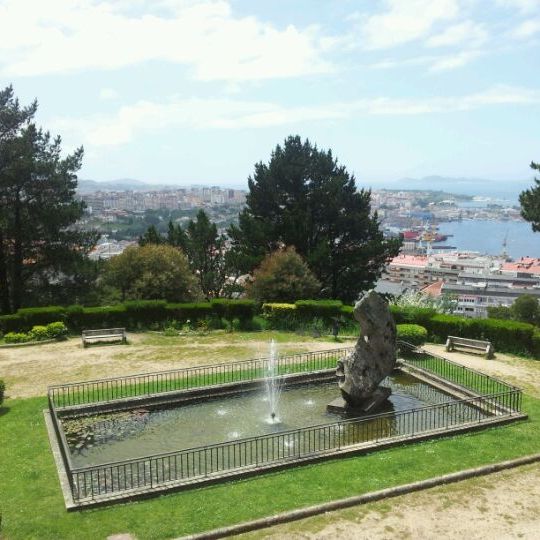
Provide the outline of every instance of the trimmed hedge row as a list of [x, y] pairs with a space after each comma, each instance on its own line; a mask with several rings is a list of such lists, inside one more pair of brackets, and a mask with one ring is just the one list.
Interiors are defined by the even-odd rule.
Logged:
[[57, 321], [64, 322], [70, 330], [75, 331], [86, 329], [110, 327], [123, 327], [136, 329], [171, 320], [183, 323], [222, 317], [231, 322], [239, 318], [241, 325], [246, 325], [256, 313], [256, 302], [249, 300], [220, 300], [210, 302], [192, 303], [175, 303], [169, 304], [162, 300], [134, 301], [112, 306], [90, 307], [84, 307], [77, 305], [66, 307], [27, 308], [19, 310], [16, 314], [0, 316], [0, 331], [4, 334], [12, 332], [27, 332], [35, 326], [42, 326]]
[[[217, 299], [210, 302], [192, 303], [168, 303], [158, 300], [127, 302], [119, 305], [100, 307], [84, 307], [76, 305], [67, 307], [51, 306], [43, 308], [21, 308], [16, 314], [0, 316], [0, 332], [27, 332], [35, 326], [42, 326], [57, 321], [63, 321], [72, 332], [87, 329], [119, 326], [133, 329], [146, 327], [172, 320], [182, 323], [225, 318], [231, 325], [235, 319], [239, 320], [241, 328], [249, 328], [253, 317], [259, 312], [257, 304], [251, 300], [235, 300]], [[448, 335], [490, 340], [494, 345], [496, 350], [531, 355], [540, 359], [540, 329], [532, 324], [500, 319], [470, 319], [452, 315], [442, 315], [429, 308], [390, 306], [397, 325], [410, 324], [423, 326], [428, 331], [428, 339], [437, 342], [444, 342]], [[292, 304], [264, 303], [261, 311], [271, 328], [293, 330], [318, 320], [322, 324], [331, 327], [332, 321], [337, 317], [353, 324], [353, 307], [334, 300], [302, 300]]]

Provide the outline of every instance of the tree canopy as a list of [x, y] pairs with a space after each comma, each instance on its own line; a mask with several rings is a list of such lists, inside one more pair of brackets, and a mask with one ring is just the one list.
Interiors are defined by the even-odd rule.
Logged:
[[233, 251], [244, 272], [251, 271], [261, 262], [265, 255], [283, 246], [294, 246], [298, 254], [304, 257], [322, 286], [321, 296], [351, 301], [356, 299], [360, 291], [370, 288], [379, 276], [386, 261], [398, 252], [401, 241], [385, 239], [379, 225], [377, 214], [370, 211], [371, 194], [369, 190], [357, 189], [355, 179], [333, 156], [331, 151], [320, 150], [307, 140], [303, 142], [299, 136], [291, 136], [273, 150], [268, 164], [260, 162], [256, 164], [254, 174], [248, 180], [249, 190], [245, 209], [240, 213], [238, 226], [233, 225], [229, 230]]
[[[521, 207], [521, 214], [523, 218], [531, 223], [533, 231], [540, 232], [540, 178], [535, 178], [533, 187], [521, 193], [519, 199]], [[534, 170], [540, 170], [540, 163], [531, 162], [530, 167]]]
[[186, 256], [178, 249], [168, 245], [149, 244], [141, 247], [129, 247], [122, 253], [110, 259], [104, 269], [103, 278], [104, 284], [120, 290], [122, 300], [143, 300], [164, 299], [171, 302], [184, 302], [198, 299], [201, 295], [197, 280], [191, 271]]
[[0, 309], [4, 312], [16, 311], [30, 296], [39, 296], [35, 289], [44, 283], [55, 283], [61, 286], [62, 282], [69, 278], [74, 266], [80, 270], [84, 257], [94, 245], [97, 238], [96, 233], [78, 231], [74, 225], [82, 215], [85, 204], [75, 199], [77, 180], [76, 174], [82, 163], [83, 151], [82, 147], [62, 158], [60, 137], [53, 138], [49, 133], [37, 127], [33, 121], [37, 108], [36, 101], [27, 107], [21, 107], [10, 85], [0, 92]]
[[320, 288], [320, 283], [313, 274], [303, 259], [296, 252], [294, 248], [290, 247], [284, 250], [279, 250], [265, 256], [259, 267], [254, 271], [253, 280], [248, 287], [248, 296], [260, 301], [271, 302], [292, 302], [303, 299], [309, 299], [317, 296]]

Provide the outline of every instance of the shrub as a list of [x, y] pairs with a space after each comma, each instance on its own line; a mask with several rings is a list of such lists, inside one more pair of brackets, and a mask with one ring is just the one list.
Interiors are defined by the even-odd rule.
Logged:
[[521, 295], [515, 300], [510, 309], [512, 314], [512, 318], [519, 321], [534, 324], [540, 323], [540, 306], [538, 300], [535, 296], [528, 294]]
[[60, 340], [64, 339], [67, 335], [68, 329], [64, 323], [60, 321], [56, 321], [48, 324], [46, 328], [47, 335], [49, 339], [53, 339]]
[[6, 315], [0, 316], [0, 331], [4, 334], [10, 332], [17, 332], [22, 330], [24, 326], [24, 322], [22, 318], [18, 315], [14, 314], [9, 314], [11, 315]]
[[58, 306], [47, 306], [49, 307], [26, 308], [22, 308], [17, 311], [17, 314], [22, 318], [25, 330], [37, 325], [46, 325], [51, 322], [60, 321], [64, 321], [66, 317], [66, 312], [65, 308]]
[[250, 297], [259, 301], [274, 302], [284, 302], [293, 301], [299, 298], [309, 298], [315, 296], [321, 285], [301, 256], [297, 254], [293, 246], [282, 250], [278, 250], [266, 256], [253, 274], [253, 279], [247, 288], [247, 292]]
[[151, 323], [161, 322], [167, 319], [169, 315], [166, 309], [166, 302], [163, 300], [139, 300], [135, 301], [129, 301], [124, 303], [127, 318], [128, 318], [130, 327], [148, 327]]
[[8, 332], [4, 337], [5, 342], [9, 344], [16, 343], [23, 343], [28, 341], [31, 339], [29, 335], [25, 333], [19, 332]]
[[123, 305], [118, 305], [114, 306], [109, 306], [85, 308], [81, 317], [81, 329], [92, 329], [110, 327], [121, 327], [128, 326], [129, 320], [126, 309]]
[[210, 303], [208, 302], [201, 302], [199, 303], [175, 303], [167, 304], [165, 308], [169, 318], [171, 317], [183, 323], [188, 320], [193, 321], [207, 320], [215, 314]]
[[84, 326], [85, 317], [84, 316], [84, 310], [83, 306], [79, 305], [71, 305], [66, 308], [66, 322], [71, 329], [80, 331]]
[[0, 407], [2, 404], [4, 399], [5, 391], [5, 385], [4, 381], [0, 379]]
[[326, 323], [330, 323], [331, 319], [340, 315], [343, 305], [341, 301], [337, 300], [300, 300], [295, 302], [295, 304], [299, 318], [305, 321], [317, 318], [323, 319]]
[[47, 327], [42, 325], [37, 325], [33, 327], [29, 333], [29, 338], [32, 340], [40, 341], [44, 340], [49, 339], [48, 330], [47, 332]]
[[222, 317], [228, 321], [232, 331], [234, 319], [238, 318], [240, 326], [249, 324], [255, 313], [256, 309], [256, 303], [252, 300], [213, 299], [211, 302], [211, 306], [214, 312], [218, 317]]
[[426, 329], [422, 326], [415, 324], [396, 324], [397, 332], [397, 337], [398, 339], [414, 345], [421, 345], [425, 343], [428, 337], [428, 333]]
[[296, 310], [296, 306], [294, 304], [282, 303], [266, 303], [262, 305], [262, 313], [264, 318], [267, 322], [270, 329], [283, 330], [294, 330], [298, 327], [298, 322]]
[[532, 337], [532, 342], [533, 354], [534, 358], [539, 359], [540, 359], [540, 332], [539, 330], [535, 330]]
[[422, 326], [426, 326], [428, 321], [434, 316], [437, 315], [435, 309], [428, 307], [406, 306], [391, 305], [390, 309], [396, 324], [418, 324]]

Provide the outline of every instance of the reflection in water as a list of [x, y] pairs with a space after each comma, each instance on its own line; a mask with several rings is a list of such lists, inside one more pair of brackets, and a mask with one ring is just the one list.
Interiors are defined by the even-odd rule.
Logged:
[[[372, 420], [331, 426], [344, 418], [326, 411], [326, 405], [340, 394], [335, 382], [312, 383], [283, 388], [279, 402], [281, 423], [272, 423], [268, 417], [268, 402], [257, 392], [211, 399], [172, 408], [145, 409], [74, 419], [64, 419], [63, 423], [75, 466], [85, 466], [237, 440], [255, 436], [275, 434], [308, 426], [329, 425], [328, 430], [313, 429], [300, 435], [293, 433], [279, 437], [278, 447], [267, 448], [263, 452], [293, 452], [297, 449], [315, 451], [338, 434], [348, 444], [409, 432], [409, 415], [399, 415], [400, 411], [422, 408], [428, 405], [453, 401], [449, 396], [407, 374], [392, 374], [381, 384], [392, 388], [393, 393], [378, 413], [387, 413]], [[459, 415], [468, 415], [466, 409], [461, 408]]]

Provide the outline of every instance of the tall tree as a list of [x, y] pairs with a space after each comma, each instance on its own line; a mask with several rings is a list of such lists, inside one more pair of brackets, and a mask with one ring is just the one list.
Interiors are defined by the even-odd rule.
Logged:
[[139, 238], [138, 242], [140, 247], [147, 245], [159, 245], [165, 243], [165, 240], [157, 230], [156, 226], [152, 224], [148, 228], [144, 235]]
[[95, 233], [78, 231], [75, 224], [84, 211], [84, 204], [74, 198], [77, 181], [76, 173], [81, 165], [83, 153], [82, 147], [66, 157], [61, 156], [61, 139], [37, 128], [32, 120], [37, 108], [36, 102], [26, 108], [21, 108], [13, 93], [13, 89], [9, 87], [0, 92], [0, 270], [1, 307], [4, 312], [15, 311], [22, 305], [30, 289], [39, 287], [40, 278], [58, 282], [68, 277], [73, 266], [79, 264], [97, 240]]
[[377, 213], [371, 213], [369, 190], [357, 189], [354, 176], [332, 156], [331, 151], [322, 151], [308, 141], [302, 142], [299, 136], [289, 136], [282, 146], [278, 145], [272, 153], [268, 164], [256, 163], [254, 175], [248, 179], [249, 191], [245, 208], [239, 216], [239, 225], [229, 229], [233, 249], [246, 270], [251, 270], [260, 263], [265, 254], [285, 245], [294, 246], [299, 254], [304, 257], [322, 285], [322, 295], [347, 301], [356, 299], [360, 291], [369, 288], [379, 276], [386, 261], [398, 252], [401, 241], [385, 239], [380, 229]]
[[190, 220], [185, 231], [185, 249], [192, 269], [198, 278], [201, 289], [206, 298], [214, 298], [220, 295], [225, 284], [227, 268], [225, 258], [225, 237], [219, 234], [215, 223], [211, 222], [204, 210], [199, 210], [195, 220]]
[[[534, 181], [535, 182], [534, 186], [527, 190], [523, 191], [520, 195], [519, 199], [521, 207], [521, 214], [523, 218], [531, 223], [533, 231], [540, 232], [540, 178], [535, 178]], [[540, 163], [531, 162], [530, 166], [531, 169], [540, 171]]]

